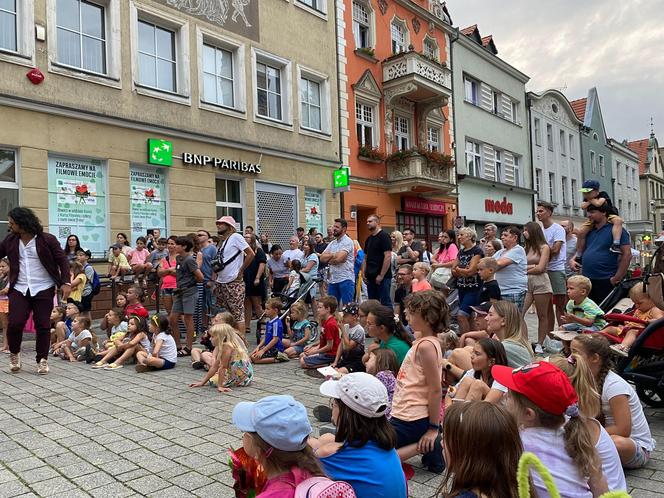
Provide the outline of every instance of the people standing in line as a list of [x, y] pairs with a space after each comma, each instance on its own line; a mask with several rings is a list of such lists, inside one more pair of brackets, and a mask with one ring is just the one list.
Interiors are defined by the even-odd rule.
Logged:
[[56, 237], [44, 232], [40, 221], [32, 210], [24, 207], [16, 207], [7, 214], [9, 233], [0, 244], [0, 258], [8, 257], [10, 267], [9, 280], [9, 321], [7, 329], [10, 353], [10, 369], [12, 373], [18, 372], [22, 366], [20, 354], [24, 328], [31, 310], [36, 330], [36, 349], [37, 373], [43, 375], [49, 372], [47, 360], [50, 343], [50, 317], [56, 288], [60, 289], [64, 302], [70, 295], [70, 274], [68, 260]]
[[207, 329], [209, 317], [212, 313], [213, 305], [213, 299], [212, 292], [214, 284], [212, 279], [213, 271], [212, 265], [217, 253], [217, 249], [212, 242], [208, 231], [199, 228], [196, 235], [198, 243], [200, 247], [201, 262], [200, 267], [204, 277], [203, 286], [203, 294], [201, 306], [202, 312], [202, 325], [203, 329]]
[[223, 268], [219, 268], [216, 273], [217, 291], [217, 304], [230, 312], [238, 323], [238, 330], [245, 331], [245, 315], [244, 304], [245, 296], [244, 271], [254, 258], [255, 254], [242, 236], [236, 232], [236, 222], [232, 216], [223, 216], [216, 221], [218, 233], [222, 239], [216, 258]]
[[493, 241], [496, 241], [502, 248], [502, 244], [501, 240], [497, 237], [498, 227], [493, 223], [487, 223], [484, 227], [484, 237], [480, 240], [479, 245], [482, 250], [486, 254], [488, 246], [492, 244]]
[[379, 216], [374, 213], [367, 218], [367, 224], [370, 234], [365, 243], [365, 260], [363, 264], [363, 273], [367, 283], [367, 293], [369, 299], [375, 299], [380, 301], [382, 305], [392, 307], [392, 301], [390, 295], [390, 290], [392, 278], [391, 264], [392, 256], [392, 244], [390, 236], [382, 229]]
[[457, 238], [460, 245], [460, 249], [458, 253], [457, 258], [452, 268], [452, 276], [456, 277], [456, 282], [459, 298], [459, 310], [457, 314], [457, 319], [460, 331], [462, 334], [471, 330], [470, 318], [472, 314], [471, 307], [480, 304], [479, 297], [480, 299], [481, 282], [478, 273], [478, 266], [480, 259], [484, 256], [482, 250], [476, 244], [476, 232], [470, 228], [464, 227], [459, 230]]
[[289, 248], [283, 252], [283, 256], [285, 264], [290, 268], [290, 264], [292, 261], [301, 260], [303, 255], [303, 253], [300, 247], [300, 239], [296, 236], [292, 236], [289, 240]]
[[525, 247], [527, 258], [527, 281], [528, 289], [523, 308], [522, 315], [527, 311], [534, 301], [538, 319], [538, 337], [536, 350], [542, 350], [547, 335], [554, 329], [554, 319], [552, 305], [552, 288], [546, 269], [549, 261], [550, 253], [550, 248], [544, 237], [542, 229], [537, 222], [528, 222], [524, 228]]
[[176, 275], [177, 258], [176, 245], [177, 236], [171, 235], [167, 240], [166, 248], [168, 253], [160, 262], [157, 273], [161, 280], [160, 295], [166, 311], [168, 315], [172, 312], [173, 292], [177, 288]]
[[528, 287], [528, 279], [526, 273], [527, 259], [525, 250], [519, 243], [521, 236], [521, 231], [515, 226], [509, 226], [502, 231], [501, 238], [503, 245], [503, 249], [497, 251], [494, 257], [498, 262], [499, 269], [496, 274], [496, 278], [501, 289], [501, 299], [513, 302], [517, 307], [520, 312], [524, 310], [524, 302]]
[[340, 305], [352, 303], [355, 291], [354, 278], [354, 247], [352, 239], [346, 235], [347, 229], [347, 221], [341, 217], [334, 220], [333, 232], [334, 238], [328, 245], [320, 257], [320, 261], [329, 265], [328, 295], [335, 297], [338, 301]]
[[243, 276], [245, 287], [245, 332], [249, 333], [253, 314], [260, 318], [263, 313], [263, 303], [267, 298], [267, 293], [265, 277], [265, 270], [267, 263], [267, 256], [259, 245], [255, 234], [251, 233], [246, 233], [243, 238], [256, 255], [244, 271]]
[[547, 271], [550, 281], [553, 293], [553, 302], [555, 309], [555, 315], [558, 325], [561, 324], [560, 320], [565, 311], [565, 307], [567, 295], [566, 290], [566, 282], [565, 267], [567, 250], [566, 246], [567, 236], [563, 227], [552, 220], [553, 209], [553, 205], [544, 201], [539, 201], [537, 205], [536, 217], [542, 224], [545, 238], [550, 248], [550, 257]]
[[409, 228], [403, 231], [403, 236], [404, 240], [402, 245], [397, 254], [397, 265], [408, 264], [414, 264], [415, 262], [422, 261], [422, 256], [424, 249], [419, 241], [415, 240], [415, 233], [413, 229]]
[[69, 261], [77, 260], [77, 254], [81, 247], [79, 239], [77, 235], [72, 234], [68, 236], [66, 241], [63, 247], [63, 249]]
[[569, 264], [570, 260], [573, 259], [576, 253], [577, 241], [577, 237], [574, 232], [574, 223], [570, 220], [565, 220], [560, 223], [563, 228], [564, 228], [566, 236], [566, 252], [565, 269], [566, 277], [570, 277], [572, 275], [576, 273], [576, 272], [572, 270]]

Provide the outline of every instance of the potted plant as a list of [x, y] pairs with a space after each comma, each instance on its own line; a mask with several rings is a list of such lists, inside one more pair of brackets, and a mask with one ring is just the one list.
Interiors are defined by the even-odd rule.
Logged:
[[386, 159], [384, 155], [378, 148], [361, 145], [358, 150], [358, 158], [366, 161], [379, 163]]

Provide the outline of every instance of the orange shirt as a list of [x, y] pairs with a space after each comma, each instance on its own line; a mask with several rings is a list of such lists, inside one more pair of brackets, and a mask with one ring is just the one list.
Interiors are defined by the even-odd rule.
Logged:
[[430, 284], [427, 280], [417, 281], [413, 280], [411, 289], [413, 293], [432, 289], [432, 286]]

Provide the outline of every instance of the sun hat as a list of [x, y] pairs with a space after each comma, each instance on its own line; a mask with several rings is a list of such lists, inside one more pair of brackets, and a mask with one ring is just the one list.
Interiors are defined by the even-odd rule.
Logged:
[[522, 394], [541, 409], [554, 415], [564, 415], [570, 407], [578, 402], [578, 396], [566, 374], [557, 367], [545, 361], [532, 363], [513, 370], [510, 366], [496, 365], [492, 367], [491, 374], [496, 381], [509, 389]]
[[590, 192], [594, 190], [599, 190], [600, 186], [599, 181], [590, 179], [583, 182], [582, 187], [579, 191], [585, 193]]
[[272, 447], [284, 451], [299, 451], [307, 447], [307, 440], [312, 430], [305, 407], [289, 395], [276, 395], [263, 398], [255, 402], [240, 402], [233, 408], [232, 419], [234, 425], [243, 432], [255, 432]]
[[215, 224], [223, 223], [228, 225], [234, 228], [237, 226], [236, 222], [232, 216], [223, 216], [217, 220]]
[[332, 398], [339, 399], [352, 410], [368, 418], [378, 418], [385, 415], [389, 402], [387, 390], [385, 386], [375, 377], [362, 371], [345, 375], [339, 380], [329, 380], [324, 382], [320, 387], [321, 394]]

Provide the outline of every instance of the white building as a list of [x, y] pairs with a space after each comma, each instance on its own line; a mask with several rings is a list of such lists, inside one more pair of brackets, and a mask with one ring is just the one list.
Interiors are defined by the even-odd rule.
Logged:
[[626, 223], [626, 228], [632, 233], [635, 229], [638, 233], [643, 231], [642, 223], [636, 223], [642, 221], [641, 214], [640, 197], [639, 174], [638, 170], [639, 164], [639, 159], [638, 154], [628, 148], [626, 141], [622, 143], [613, 139], [609, 139], [609, 146], [612, 151], [613, 169], [614, 173], [613, 184], [613, 197], [615, 206], [619, 209], [620, 215]]
[[576, 115], [566, 97], [557, 90], [547, 90], [540, 95], [529, 91], [528, 95], [534, 187], [538, 199], [550, 202], [554, 205], [554, 220], [559, 221], [570, 219], [576, 223], [584, 222], [583, 212], [580, 207], [582, 200], [579, 190], [583, 181], [580, 151], [580, 127], [582, 123]]

